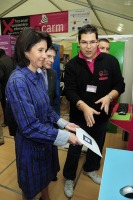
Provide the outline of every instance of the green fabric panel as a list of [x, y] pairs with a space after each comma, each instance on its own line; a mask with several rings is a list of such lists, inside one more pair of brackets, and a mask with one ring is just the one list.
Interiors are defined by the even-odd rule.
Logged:
[[123, 71], [123, 64], [124, 54], [125, 42], [110, 42], [110, 49], [109, 53], [117, 58], [119, 62], [120, 66], [121, 72]]
[[72, 58], [76, 56], [78, 53], [80, 49], [77, 42], [76, 43], [72, 43]]

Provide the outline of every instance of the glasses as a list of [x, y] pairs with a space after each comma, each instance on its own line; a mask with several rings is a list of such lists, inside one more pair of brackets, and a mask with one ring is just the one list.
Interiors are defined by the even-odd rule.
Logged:
[[98, 42], [95, 40], [91, 40], [93, 41], [82, 41], [79, 43], [83, 46], [87, 46], [88, 44], [92, 46]]

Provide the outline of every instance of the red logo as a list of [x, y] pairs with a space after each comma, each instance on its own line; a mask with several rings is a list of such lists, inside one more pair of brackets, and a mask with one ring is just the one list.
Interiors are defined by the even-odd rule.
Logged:
[[9, 23], [8, 25], [7, 22], [4, 20], [2, 20], [2, 22], [5, 26], [5, 28], [3, 32], [4, 36], [7, 32], [8, 31], [10, 31], [12, 34], [13, 30], [11, 26], [14, 22], [16, 20], [12, 19]]

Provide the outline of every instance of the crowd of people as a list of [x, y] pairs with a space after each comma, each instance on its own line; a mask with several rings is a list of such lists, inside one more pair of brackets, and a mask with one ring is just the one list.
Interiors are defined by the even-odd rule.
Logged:
[[[78, 55], [68, 61], [65, 66], [64, 85], [64, 92], [66, 97], [70, 103], [70, 117], [69, 121], [64, 120], [57, 114], [56, 85], [56, 73], [52, 68], [58, 49], [52, 43], [51, 37], [48, 33], [38, 31], [32, 28], [25, 28], [21, 33], [17, 39], [13, 61], [13, 65], [15, 62], [15, 70], [13, 66], [6, 81], [5, 90], [6, 97], [11, 107], [17, 126], [17, 130], [14, 137], [15, 141], [16, 160], [18, 183], [22, 191], [22, 200], [32, 200], [41, 191], [40, 200], [50, 200], [48, 188], [49, 182], [57, 180], [57, 174], [60, 170], [57, 146], [62, 146], [69, 142], [69, 147], [66, 160], [64, 164], [63, 173], [65, 179], [64, 192], [69, 199], [73, 196], [74, 191], [73, 187], [79, 159], [83, 145], [78, 139], [76, 135], [76, 129], [80, 127], [92, 136], [97, 143], [102, 154], [102, 151], [106, 135], [108, 121], [111, 114], [111, 102], [119, 97], [124, 91], [125, 87], [124, 80], [121, 73], [118, 60], [113, 56], [108, 53], [110, 47], [105, 47], [106, 51], [102, 53], [104, 41], [98, 40], [98, 32], [96, 27], [88, 24], [80, 28], [78, 32], [78, 41], [80, 49]], [[83, 166], [83, 173], [90, 178], [97, 184], [101, 184], [101, 178], [96, 171], [100, 169], [100, 157], [89, 149], [87, 149], [86, 156], [86, 160]], [[99, 46], [102, 41], [102, 48]], [[1, 78], [0, 76], [0, 82], [2, 85]]]

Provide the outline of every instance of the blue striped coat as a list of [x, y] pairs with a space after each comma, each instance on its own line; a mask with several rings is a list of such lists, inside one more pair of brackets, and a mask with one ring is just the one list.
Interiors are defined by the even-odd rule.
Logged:
[[12, 109], [16, 120], [18, 125], [18, 129], [15, 140], [16, 155], [16, 159], [18, 178], [18, 183], [25, 195], [27, 200], [34, 198], [37, 193], [38, 193], [49, 184], [49, 183], [55, 176], [60, 169], [56, 167], [54, 156], [54, 148], [53, 144], [58, 134], [58, 130], [54, 126], [57, 122], [59, 120], [59, 116], [54, 112], [50, 105], [49, 97], [45, 88], [45, 84], [43, 79], [42, 74], [32, 72], [26, 67], [23, 68], [17, 67], [9, 78], [6, 89], [6, 93], [7, 97]]

